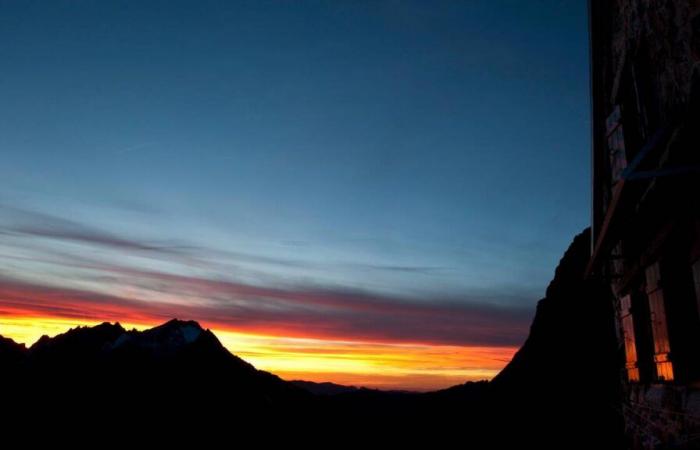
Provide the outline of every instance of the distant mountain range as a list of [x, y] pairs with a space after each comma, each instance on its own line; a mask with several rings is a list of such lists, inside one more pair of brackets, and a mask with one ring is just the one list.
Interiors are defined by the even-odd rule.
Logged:
[[366, 389], [353, 386], [347, 386], [329, 382], [314, 382], [302, 380], [292, 380], [290, 383], [315, 395], [335, 395], [353, 393], [357, 392], [361, 389]]
[[121, 421], [124, 416], [139, 426], [152, 422], [157, 417], [159, 422], [209, 428], [237, 416], [252, 418], [287, 414], [292, 410], [311, 410], [314, 395], [269, 373], [258, 370], [224, 348], [212, 332], [191, 321], [172, 320], [164, 324], [145, 331], [126, 330], [119, 324], [104, 323], [93, 327], [79, 327], [51, 338], [44, 336], [28, 349], [7, 339], [0, 340], [0, 380], [3, 386], [12, 386], [3, 400], [5, 406], [24, 415], [34, 416], [38, 410], [55, 420], [63, 420], [63, 415], [78, 423], [102, 424]]
[[[77, 327], [51, 338], [44, 336], [29, 348], [5, 338], [0, 338], [0, 386], [10, 386], [2, 406], [23, 416], [36, 416], [37, 411], [54, 421], [85, 424], [92, 426], [123, 422], [125, 416], [136, 428], [156, 421], [188, 429], [222, 430], [232, 421], [238, 424], [289, 423], [323, 425], [324, 430], [344, 428], [348, 424], [370, 427], [380, 424], [387, 430], [394, 424], [420, 423], [422, 427], [448, 416], [449, 399], [470, 400], [446, 391], [425, 394], [397, 391], [385, 391], [327, 383], [316, 383], [305, 381], [285, 381], [274, 375], [257, 369], [228, 351], [211, 332], [193, 321], [173, 320], [145, 331], [126, 330], [120, 324], [103, 323], [93, 327]], [[487, 383], [467, 383], [470, 392], [485, 391]], [[472, 408], [479, 396], [472, 394]]]

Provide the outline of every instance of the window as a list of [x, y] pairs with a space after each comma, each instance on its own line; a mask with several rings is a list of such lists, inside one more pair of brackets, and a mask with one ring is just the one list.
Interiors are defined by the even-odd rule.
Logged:
[[700, 315], [700, 259], [699, 259], [693, 263], [692, 267], [693, 275], [695, 290], [698, 312]]
[[613, 249], [611, 253], [612, 265], [613, 272], [612, 275], [617, 278], [621, 278], [625, 272], [625, 267], [624, 263], [623, 254], [622, 241], [619, 241]]
[[609, 156], [610, 160], [611, 178], [613, 185], [622, 178], [622, 173], [627, 166], [623, 128], [621, 122], [621, 112], [618, 104], [606, 120], [606, 128]]
[[691, 44], [692, 56], [696, 63], [700, 60], [700, 10], [696, 5], [696, 10], [691, 13], [692, 19], [691, 18], [692, 39]]
[[673, 367], [670, 357], [670, 347], [663, 292], [661, 285], [660, 268], [658, 262], [648, 267], [646, 271], [646, 291], [649, 302], [651, 325], [654, 343], [654, 360], [656, 368], [656, 376], [659, 381], [670, 381], [674, 380]]
[[621, 318], [623, 333], [627, 375], [628, 381], [633, 382], [638, 382], [640, 379], [639, 369], [637, 363], [637, 353], [636, 348], [633, 317], [631, 313], [631, 298], [629, 294], [621, 299], [620, 303], [621, 313]]

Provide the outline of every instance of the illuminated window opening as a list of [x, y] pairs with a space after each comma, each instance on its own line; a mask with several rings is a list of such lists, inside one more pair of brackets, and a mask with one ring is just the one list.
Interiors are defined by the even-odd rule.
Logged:
[[620, 300], [621, 320], [623, 331], [623, 335], [625, 352], [627, 377], [629, 382], [640, 382], [640, 375], [637, 360], [637, 353], [635, 340], [634, 323], [631, 311], [631, 299], [630, 295], [626, 295]]
[[654, 263], [646, 269], [646, 290], [648, 298], [650, 310], [650, 314], [654, 344], [654, 360], [656, 368], [656, 376], [659, 381], [672, 381], [674, 378], [673, 366], [670, 356], [670, 344], [668, 334], [668, 329], [664, 301], [664, 296], [661, 284], [660, 269], [658, 263]]

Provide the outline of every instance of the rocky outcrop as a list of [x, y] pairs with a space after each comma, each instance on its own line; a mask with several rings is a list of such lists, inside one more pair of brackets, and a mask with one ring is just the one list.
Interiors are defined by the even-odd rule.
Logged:
[[17, 344], [14, 340], [0, 336], [0, 367], [6, 367], [21, 361], [25, 357], [27, 350], [24, 344]]
[[611, 293], [608, 286], [599, 280], [583, 278], [585, 267], [590, 257], [590, 231], [587, 229], [576, 237], [561, 260], [544, 298], [540, 300], [527, 340], [511, 361], [491, 383], [490, 408], [495, 420], [518, 432], [521, 440], [535, 443], [563, 445], [575, 439], [577, 444], [587, 443], [592, 448], [606, 444], [621, 445], [622, 426], [619, 411], [619, 379], [620, 357], [615, 331]]

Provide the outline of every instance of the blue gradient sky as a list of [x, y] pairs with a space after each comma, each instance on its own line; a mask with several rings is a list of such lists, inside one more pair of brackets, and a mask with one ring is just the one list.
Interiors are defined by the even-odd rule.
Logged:
[[[0, 178], [0, 265], [4, 279], [119, 295], [143, 301], [163, 301], [163, 289], [137, 273], [175, 274], [277, 289], [355, 292], [422, 304], [441, 303], [522, 311], [522, 332], [505, 340], [514, 345], [524, 337], [529, 317], [573, 235], [589, 224], [589, 113], [585, 1], [488, 1], [476, 2], [360, 2], [0, 1]], [[209, 304], [205, 294], [176, 299], [171, 291], [167, 301]]]

